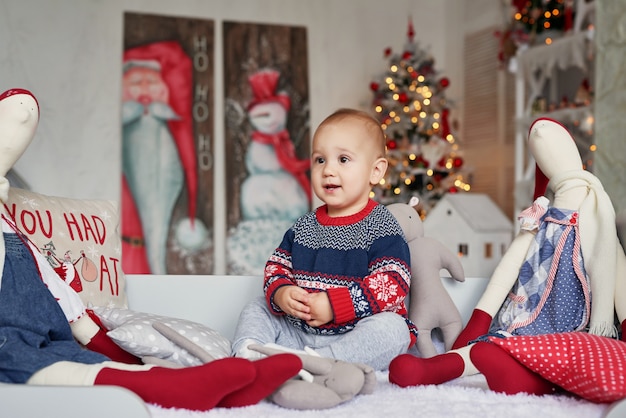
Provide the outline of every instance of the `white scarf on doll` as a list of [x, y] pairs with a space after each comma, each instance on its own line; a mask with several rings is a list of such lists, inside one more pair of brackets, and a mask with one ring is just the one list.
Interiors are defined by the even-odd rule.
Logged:
[[588, 192], [579, 209], [579, 227], [581, 246], [585, 269], [590, 280], [592, 300], [589, 333], [603, 336], [616, 337], [617, 331], [614, 325], [614, 316], [615, 310], [614, 301], [617, 270], [617, 249], [620, 248], [617, 238], [614, 209], [611, 201], [598, 178], [586, 170], [575, 170], [554, 175], [549, 182], [546, 195], [553, 202], [554, 196], [575, 187], [587, 187]]

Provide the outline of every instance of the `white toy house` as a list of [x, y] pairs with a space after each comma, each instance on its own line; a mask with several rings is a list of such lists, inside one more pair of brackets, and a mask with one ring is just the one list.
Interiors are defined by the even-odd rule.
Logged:
[[512, 241], [514, 229], [512, 222], [487, 195], [478, 193], [447, 193], [428, 213], [424, 222], [424, 235], [438, 240], [453, 252], [459, 255], [466, 277], [474, 277], [489, 278]]

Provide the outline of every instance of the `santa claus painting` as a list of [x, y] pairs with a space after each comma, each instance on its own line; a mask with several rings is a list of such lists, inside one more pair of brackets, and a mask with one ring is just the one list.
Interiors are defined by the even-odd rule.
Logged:
[[[122, 154], [122, 231], [123, 269], [126, 273], [143, 274], [167, 274], [167, 240], [174, 239], [179, 246], [191, 249], [200, 247], [207, 239], [207, 232], [202, 222], [196, 218], [198, 179], [195, 147], [191, 117], [192, 95], [192, 62], [177, 41], [162, 41], [127, 49], [124, 54], [122, 85], [123, 95], [122, 120], [123, 129]], [[172, 226], [172, 213], [183, 191], [187, 194], [187, 217]]]

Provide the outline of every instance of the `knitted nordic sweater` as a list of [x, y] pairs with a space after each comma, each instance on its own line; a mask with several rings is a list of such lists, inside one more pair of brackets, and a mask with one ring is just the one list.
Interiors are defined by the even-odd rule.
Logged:
[[386, 207], [371, 200], [363, 210], [351, 216], [333, 218], [328, 216], [327, 207], [322, 206], [298, 219], [286, 233], [280, 245], [269, 258], [265, 270], [264, 291], [268, 305], [274, 314], [286, 315], [273, 301], [274, 292], [282, 286], [295, 284], [310, 292], [326, 291], [333, 311], [334, 321], [319, 327], [310, 327], [305, 321], [289, 316], [289, 321], [296, 327], [306, 332], [316, 334], [339, 334], [351, 331], [360, 319], [382, 312], [394, 312], [404, 317], [411, 332], [411, 345], [417, 338], [417, 329], [408, 318], [405, 299], [409, 291], [410, 279], [410, 259], [409, 250], [400, 226], [395, 218]]

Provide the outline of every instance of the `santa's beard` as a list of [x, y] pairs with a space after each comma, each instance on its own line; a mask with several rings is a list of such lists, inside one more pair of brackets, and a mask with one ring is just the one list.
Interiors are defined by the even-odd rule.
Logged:
[[151, 115], [156, 118], [164, 121], [173, 120], [179, 120], [180, 118], [172, 108], [167, 103], [155, 101], [147, 104], [140, 103], [139, 101], [128, 100], [123, 103], [122, 108], [122, 125], [126, 125], [136, 120], [143, 115]]
[[136, 102], [125, 102], [124, 111], [122, 167], [140, 216], [148, 259], [153, 274], [166, 274], [167, 239], [173, 210], [184, 184], [183, 169], [176, 145], [167, 125], [167, 119], [178, 118], [166, 104], [154, 102], [147, 107], [141, 106], [140, 112]]

